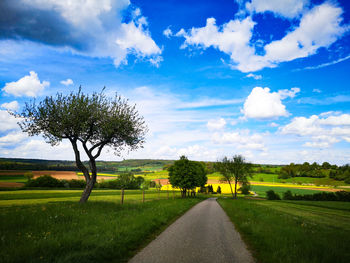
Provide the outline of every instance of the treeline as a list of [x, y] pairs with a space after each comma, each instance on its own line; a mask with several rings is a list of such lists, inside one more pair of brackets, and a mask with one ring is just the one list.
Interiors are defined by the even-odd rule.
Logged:
[[303, 177], [322, 178], [327, 177], [328, 174], [330, 178], [337, 180], [345, 181], [345, 183], [350, 183], [350, 167], [348, 164], [343, 166], [332, 165], [325, 161], [321, 166], [315, 162], [311, 164], [305, 162], [302, 164], [296, 164], [292, 163], [289, 165], [283, 166], [280, 170], [278, 178], [282, 179], [286, 179], [296, 177]]
[[[120, 176], [114, 180], [109, 180], [97, 182], [95, 185], [96, 188], [119, 189], [138, 189], [142, 188], [147, 189], [150, 187], [157, 187], [157, 184], [153, 181], [147, 181], [141, 176], [136, 177], [130, 173], [128, 174], [124, 174]], [[86, 180], [78, 180], [74, 179], [70, 180], [60, 180], [56, 178], [52, 177], [48, 175], [44, 175], [36, 178], [35, 179], [29, 178], [28, 182], [24, 185], [27, 187], [31, 187], [54, 188], [81, 188], [79, 189], [85, 188], [86, 184]]]
[[[289, 190], [283, 193], [283, 200], [296, 200], [317, 201], [339, 201], [350, 202], [350, 192], [345, 191], [329, 192], [323, 192], [312, 194], [294, 194]], [[270, 190], [266, 192], [267, 198], [269, 200], [281, 200], [281, 197], [276, 193], [272, 190]]]

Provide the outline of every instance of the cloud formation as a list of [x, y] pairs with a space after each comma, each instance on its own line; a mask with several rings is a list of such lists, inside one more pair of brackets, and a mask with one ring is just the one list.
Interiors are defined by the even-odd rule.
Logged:
[[66, 86], [72, 85], [73, 84], [73, 80], [69, 78], [68, 79], [60, 81], [60, 83]]
[[270, 88], [255, 87], [251, 92], [245, 101], [243, 107], [242, 112], [245, 118], [264, 119], [270, 119], [277, 118], [282, 116], [287, 117], [290, 115], [286, 109], [285, 105], [282, 104], [282, 100], [288, 97], [292, 98], [301, 90], [298, 88], [293, 88], [289, 90], [284, 89], [277, 92], [270, 92]]
[[[310, 10], [304, 12], [300, 20], [299, 26], [290, 29], [282, 39], [273, 41], [263, 46], [263, 51], [258, 54], [254, 46], [261, 40], [253, 40], [253, 33], [256, 23], [251, 16], [232, 20], [220, 26], [216, 24], [215, 18], [208, 18], [204, 27], [194, 28], [188, 30], [182, 29], [175, 35], [178, 37], [184, 37], [185, 40], [181, 47], [183, 49], [193, 46], [204, 50], [210, 47], [212, 47], [230, 56], [232, 64], [231, 67], [242, 72], [252, 72], [260, 70], [266, 67], [275, 67], [280, 63], [310, 56], [316, 53], [322, 47], [326, 48], [342, 37], [349, 27], [342, 25], [342, 16], [343, 10], [339, 7], [328, 2], [325, 3], [314, 7]], [[299, 14], [304, 7], [304, 1], [291, 1], [276, 1], [280, 3], [275, 5], [274, 1], [253, 1], [250, 5], [250, 7], [261, 12], [270, 11], [279, 13], [289, 17], [293, 17]], [[294, 10], [288, 7], [293, 4], [293, 2], [302, 2], [301, 7]], [[283, 12], [279, 7], [283, 6]], [[290, 15], [287, 10], [291, 11]]]
[[17, 101], [14, 101], [10, 102], [1, 104], [1, 107], [6, 109], [8, 110], [15, 111], [19, 109], [19, 105]]
[[220, 119], [216, 119], [210, 120], [207, 122], [207, 126], [209, 130], [220, 130], [224, 128], [226, 124], [226, 123], [225, 119], [221, 118]]
[[77, 53], [88, 56], [97, 57], [111, 57], [117, 67], [122, 63], [126, 64], [128, 55], [132, 54], [154, 64], [161, 62], [161, 50], [155, 43], [151, 37], [145, 17], [141, 15], [141, 11], [138, 8], [130, 12], [130, 21], [124, 23], [125, 13], [133, 8], [128, 0], [78, 0], [74, 1], [66, 0], [22, 0], [18, 1], [4, 0], [0, 2], [0, 10], [5, 10], [0, 18], [0, 39], [11, 39], [20, 40], [24, 39], [49, 45], [56, 47], [67, 47]]
[[2, 90], [8, 94], [9, 94], [13, 95], [17, 97], [26, 96], [31, 97], [35, 97], [40, 93], [47, 87], [50, 86], [50, 82], [46, 81], [39, 82], [41, 81], [38, 77], [37, 73], [33, 71], [30, 71], [30, 74], [23, 77], [17, 81], [6, 83], [4, 88]]

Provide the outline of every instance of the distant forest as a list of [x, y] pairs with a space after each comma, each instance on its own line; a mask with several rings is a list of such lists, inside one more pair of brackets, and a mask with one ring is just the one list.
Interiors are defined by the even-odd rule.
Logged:
[[[45, 170], [68, 171], [79, 171], [76, 166], [74, 161], [45, 160], [37, 159], [6, 158], [0, 158], [0, 170]], [[149, 166], [154, 167], [156, 166], [161, 168], [166, 165], [170, 165], [175, 161], [169, 160], [162, 160], [140, 159], [129, 159], [131, 160], [115, 161], [97, 161], [97, 168], [98, 172], [117, 172], [121, 167], [126, 168], [130, 168], [130, 170], [135, 167], [145, 167]], [[89, 163], [83, 162], [87, 165]]]

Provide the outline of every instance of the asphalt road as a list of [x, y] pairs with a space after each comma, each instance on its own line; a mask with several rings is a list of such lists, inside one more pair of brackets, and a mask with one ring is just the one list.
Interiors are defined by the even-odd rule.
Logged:
[[254, 260], [231, 221], [221, 207], [214, 198], [210, 198], [196, 205], [171, 225], [154, 240], [129, 261], [132, 263], [188, 263], [205, 262], [211, 263], [218, 262], [222, 263], [229, 262], [242, 262], [247, 263], [254, 262]]

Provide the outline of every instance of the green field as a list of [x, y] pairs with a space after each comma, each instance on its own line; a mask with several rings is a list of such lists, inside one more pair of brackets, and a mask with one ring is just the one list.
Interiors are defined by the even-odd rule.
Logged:
[[16, 206], [6, 207], [0, 207], [0, 229], [1, 237], [0, 241], [1, 247], [0, 254], [1, 262], [48, 262], [52, 263], [57, 262], [63, 263], [74, 262], [124, 262], [134, 254], [142, 246], [146, 244], [158, 234], [169, 224], [199, 201], [198, 197], [185, 199], [156, 200], [144, 203], [138, 203], [119, 205], [112, 202], [89, 202], [85, 204], [80, 204], [76, 202], [62, 202], [46, 204], [37, 204], [20, 206], [15, 202]]
[[282, 197], [283, 193], [289, 190], [290, 191], [294, 194], [313, 194], [321, 191], [316, 190], [302, 189], [299, 189], [291, 187], [283, 187], [267, 186], [255, 185], [251, 185], [251, 191], [253, 191], [260, 197], [266, 197], [266, 191], [272, 190], [278, 194], [279, 194], [282, 199]]
[[[67, 201], [71, 201], [78, 202], [83, 190], [19, 190], [15, 191], [0, 191], [0, 206], [26, 205], [42, 203], [63, 202]], [[117, 203], [120, 203], [121, 197], [121, 190], [106, 190], [94, 189], [89, 199], [89, 200], [94, 201], [105, 201]], [[142, 190], [125, 190], [125, 194], [124, 199], [125, 203], [133, 203], [142, 201]], [[145, 193], [145, 201], [153, 200], [158, 198], [163, 199], [168, 199], [168, 194], [166, 191], [146, 190]], [[176, 197], [180, 196], [180, 192], [177, 191], [173, 192], [169, 192], [169, 198], [172, 199], [174, 195]]]
[[279, 262], [290, 263], [299, 262], [304, 263], [335, 262], [339, 263], [344, 262], [350, 262], [350, 203], [341, 202], [301, 201], [276, 201], [254, 200], [242, 199], [234, 200], [228, 199], [219, 199], [219, 202], [235, 225], [259, 262]]

